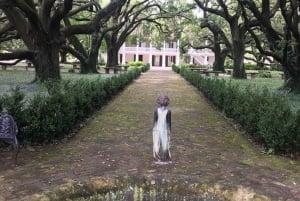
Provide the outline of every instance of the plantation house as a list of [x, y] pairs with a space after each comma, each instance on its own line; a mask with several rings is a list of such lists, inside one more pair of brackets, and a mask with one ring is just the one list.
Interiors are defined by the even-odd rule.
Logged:
[[[181, 55], [179, 47], [179, 41], [175, 42], [163, 42], [162, 47], [158, 48], [154, 47], [151, 43], [142, 42], [138, 42], [137, 45], [133, 45], [125, 43], [122, 46], [119, 51], [119, 63], [124, 65], [125, 64], [132, 61], [141, 61], [145, 63], [149, 63], [151, 68], [152, 66], [159, 67], [170, 67], [174, 64], [178, 65], [184, 63], [181, 59], [181, 56], [186, 56], [189, 63], [193, 63], [197, 65], [212, 65], [215, 59], [214, 54], [211, 50], [207, 49], [201, 50], [197, 50], [190, 48], [185, 55]], [[105, 62], [107, 60], [103, 54]]]

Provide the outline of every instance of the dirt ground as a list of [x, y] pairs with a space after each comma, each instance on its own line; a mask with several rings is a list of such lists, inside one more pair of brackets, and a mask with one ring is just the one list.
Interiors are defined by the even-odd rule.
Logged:
[[[204, 96], [182, 78], [170, 70], [153, 68], [131, 84], [91, 118], [85, 126], [72, 138], [57, 145], [49, 145], [42, 147], [32, 147], [22, 148], [19, 155], [19, 166], [13, 168], [10, 150], [2, 150], [0, 154], [0, 201], [29, 200], [31, 196], [48, 191], [54, 191], [58, 187], [71, 181], [83, 182], [96, 177], [123, 176], [127, 175], [142, 176], [149, 175], [162, 177], [166, 179], [173, 178], [180, 178], [209, 186], [218, 186], [223, 192], [234, 191], [239, 192], [241, 197], [231, 200], [280, 200], [293, 201], [300, 200], [300, 162], [283, 157], [264, 154], [249, 142], [249, 140], [208, 103]], [[152, 135], [151, 130], [154, 110], [157, 106], [156, 97], [162, 93], [168, 95], [171, 100], [169, 108], [172, 112], [171, 152], [173, 164], [167, 165], [157, 165], [153, 163], [152, 154]]]

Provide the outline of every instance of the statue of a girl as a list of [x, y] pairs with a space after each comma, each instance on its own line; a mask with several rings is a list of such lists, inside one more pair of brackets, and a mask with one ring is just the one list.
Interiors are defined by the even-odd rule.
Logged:
[[171, 162], [171, 156], [169, 148], [170, 148], [170, 144], [171, 122], [171, 112], [167, 107], [169, 104], [170, 100], [168, 96], [159, 96], [157, 99], [157, 103], [161, 106], [156, 109], [154, 113], [153, 132], [153, 155], [156, 162], [167, 162], [167, 163]]

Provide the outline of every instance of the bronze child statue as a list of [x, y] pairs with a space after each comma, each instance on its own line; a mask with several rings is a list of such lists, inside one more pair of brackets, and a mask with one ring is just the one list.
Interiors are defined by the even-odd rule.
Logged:
[[159, 96], [157, 99], [157, 103], [161, 106], [154, 111], [153, 133], [153, 155], [156, 162], [161, 163], [170, 163], [171, 161], [171, 156], [169, 148], [170, 148], [170, 144], [171, 122], [171, 112], [167, 107], [169, 104], [170, 100], [168, 96]]

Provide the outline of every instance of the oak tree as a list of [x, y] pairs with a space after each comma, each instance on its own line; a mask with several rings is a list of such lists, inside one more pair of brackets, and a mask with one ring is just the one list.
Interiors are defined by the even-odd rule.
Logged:
[[75, 34], [89, 34], [100, 28], [104, 22], [108, 20], [111, 15], [122, 5], [125, 0], [114, 0], [107, 6], [99, 11], [89, 23], [75, 25], [68, 27], [61, 27], [62, 20], [84, 10], [89, 9], [95, 4], [95, 1], [83, 1], [63, 0], [37, 0], [14, 1], [0, 0], [0, 10], [4, 13], [6, 20], [6, 26], [1, 27], [0, 33], [6, 33], [10, 32], [9, 37], [20, 38], [24, 43], [27, 49], [20, 49], [14, 50], [8, 53], [0, 53], [0, 60], [21, 59], [26, 59], [31, 61], [35, 68], [36, 78], [42, 81], [50, 79], [60, 79], [59, 60], [59, 51], [66, 40], [66, 38]]

